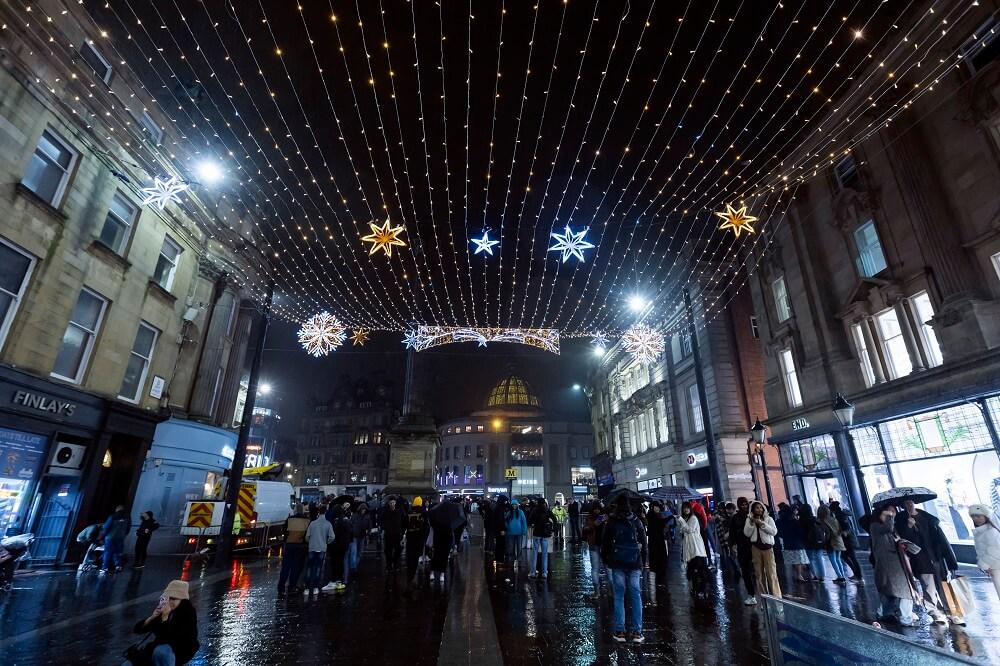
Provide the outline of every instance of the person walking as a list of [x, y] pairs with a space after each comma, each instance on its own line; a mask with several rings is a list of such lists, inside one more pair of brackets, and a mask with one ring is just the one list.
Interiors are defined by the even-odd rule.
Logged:
[[912, 626], [917, 617], [913, 612], [914, 602], [917, 596], [913, 583], [909, 560], [906, 553], [906, 544], [897, 534], [895, 528], [896, 508], [890, 504], [874, 508], [872, 520], [868, 527], [870, 539], [871, 556], [874, 562], [875, 574], [875, 584], [880, 600], [880, 618], [894, 618], [903, 626]]
[[118, 505], [102, 526], [101, 535], [104, 544], [103, 563], [99, 574], [104, 575], [110, 572], [117, 572], [122, 570], [122, 557], [124, 550], [124, 541], [131, 528], [131, 520], [123, 505]]
[[826, 534], [824, 529], [818, 522], [813, 513], [811, 505], [803, 503], [798, 505], [798, 509], [800, 532], [803, 544], [806, 550], [811, 570], [811, 580], [823, 582], [825, 575], [825, 569], [822, 555], [826, 542]]
[[974, 525], [973, 537], [977, 556], [977, 566], [991, 578], [999, 597], [1000, 595], [1000, 528], [989, 506], [982, 504], [973, 504], [967, 508]]
[[306, 534], [311, 521], [303, 514], [301, 503], [296, 508], [296, 513], [287, 519], [285, 525], [284, 544], [282, 550], [282, 559], [278, 585], [278, 593], [280, 597], [285, 594], [287, 585], [291, 586], [291, 592], [295, 593], [299, 590], [298, 583], [308, 555], [308, 546], [306, 542]]
[[350, 519], [352, 530], [352, 540], [348, 550], [349, 556], [350, 571], [356, 571], [360, 563], [361, 558], [366, 546], [368, 536], [371, 530], [371, 519], [367, 504], [361, 503], [358, 508], [352, 515]]
[[[548, 573], [548, 554], [550, 545], [554, 536], [558, 531], [558, 521], [554, 510], [550, 510], [546, 500], [542, 497], [535, 507], [528, 521], [529, 525], [532, 529], [532, 539], [533, 547], [529, 578], [541, 577], [546, 580]], [[536, 568], [539, 564], [540, 556], [540, 571]]]
[[817, 520], [826, 532], [826, 543], [827, 553], [836, 576], [833, 582], [837, 584], [846, 584], [846, 578], [844, 566], [842, 560], [842, 554], [846, 549], [840, 524], [827, 506], [823, 505], [817, 510]]
[[122, 666], [138, 666], [146, 664], [153, 666], [181, 666], [189, 662], [200, 648], [198, 637], [197, 612], [189, 600], [189, 586], [186, 581], [174, 580], [168, 583], [153, 613], [148, 617], [135, 624], [133, 631], [137, 634], [152, 634], [153, 640], [138, 647], [133, 645], [126, 652], [126, 660]]
[[383, 535], [386, 572], [393, 572], [397, 570], [403, 540], [408, 518], [399, 505], [396, 497], [390, 496], [382, 512], [381, 525]]
[[511, 556], [513, 560], [513, 566], [516, 572], [518, 566], [518, 562], [523, 539], [528, 530], [528, 525], [524, 512], [520, 509], [518, 499], [512, 499], [504, 517], [504, 530], [506, 537], [506, 544], [507, 554]]
[[707, 586], [709, 575], [707, 564], [707, 555], [701, 534], [700, 523], [693, 511], [691, 502], [684, 502], [681, 507], [681, 512], [677, 527], [681, 537], [681, 558], [686, 567], [686, 576], [693, 594], [700, 599], [707, 597]]
[[136, 540], [134, 552], [134, 568], [139, 569], [144, 568], [147, 558], [147, 550], [151, 539], [152, 533], [160, 527], [159, 523], [155, 520], [151, 511], [144, 511], [140, 516], [140, 524], [136, 533]]
[[709, 532], [709, 519], [704, 505], [699, 501], [691, 502], [692, 511], [698, 519], [701, 527], [701, 535], [704, 542], [704, 546], [709, 569], [714, 569], [714, 553], [711, 544], [711, 540]]
[[570, 528], [571, 538], [574, 543], [579, 543], [581, 539], [581, 516], [580, 514], [581, 506], [578, 500], [574, 499], [570, 502], [568, 509], [568, 519]]
[[[903, 501], [904, 511], [896, 515], [895, 522], [896, 531], [900, 537], [919, 546], [920, 551], [910, 556], [911, 567], [914, 575], [919, 581], [923, 591], [922, 598], [925, 606], [935, 623], [944, 624], [950, 619], [953, 624], [964, 625], [965, 621], [958, 609], [948, 609], [942, 599], [938, 589], [942, 582], [947, 580], [958, 568], [957, 560], [937, 517], [916, 507], [912, 499]], [[946, 611], [951, 611], [951, 616], [947, 615]]]
[[783, 556], [785, 564], [791, 565], [797, 581], [804, 582], [811, 582], [811, 576], [808, 572], [809, 560], [801, 536], [796, 508], [782, 502], [779, 506], [778, 517], [775, 522], [778, 530], [778, 535], [781, 540], [783, 549]]
[[[614, 510], [603, 529], [601, 556], [610, 570], [614, 599], [614, 624], [612, 638], [615, 642], [643, 643], [644, 639], [642, 627], [642, 596], [641, 592], [642, 554], [646, 548], [646, 533], [642, 523], [630, 508], [628, 499], [624, 494], [616, 499]], [[628, 598], [629, 620], [626, 633], [625, 613], [626, 609], [626, 590]]]
[[666, 576], [668, 552], [666, 537], [667, 522], [663, 512], [663, 504], [655, 500], [650, 507], [650, 511], [647, 515], [647, 527], [649, 562], [650, 569], [655, 575], [655, 586], [660, 587], [666, 587]]
[[842, 561], [852, 569], [852, 575], [849, 580], [859, 585], [864, 585], [863, 573], [855, 552], [858, 547], [858, 540], [851, 519], [851, 515], [849, 511], [843, 508], [839, 501], [830, 502], [830, 511], [837, 520], [840, 526], [845, 549], [842, 555]]
[[602, 562], [600, 551], [602, 542], [603, 528], [606, 519], [599, 505], [594, 504], [589, 511], [582, 533], [583, 540], [587, 543], [593, 589], [593, 598], [598, 598], [600, 594], [600, 575]]
[[478, 512], [481, 518], [483, 533], [483, 550], [485, 554], [492, 554], [494, 547], [495, 532], [492, 520], [493, 503], [484, 498], [478, 505]]
[[413, 499], [407, 518], [407, 524], [405, 537], [406, 551], [405, 557], [407, 581], [414, 587], [417, 583], [417, 573], [421, 557], [424, 553], [426, 542], [430, 528], [427, 522], [422, 497], [418, 496]]
[[334, 530], [335, 538], [329, 545], [327, 551], [327, 563], [329, 571], [328, 583], [321, 588], [321, 592], [340, 592], [346, 589], [350, 574], [348, 556], [349, 549], [352, 538], [352, 530], [350, 520], [343, 506], [334, 505], [327, 513], [327, 518]]
[[756, 589], [754, 575], [751, 541], [744, 531], [749, 517], [749, 500], [745, 497], [738, 497], [737, 502], [737, 511], [732, 517], [729, 527], [729, 536], [731, 541], [735, 541], [737, 556], [741, 575], [746, 593], [745, 605], [756, 605]]
[[311, 590], [314, 595], [320, 594], [320, 585], [324, 570], [325, 559], [329, 545], [335, 540], [335, 533], [332, 525], [322, 512], [318, 512], [316, 516], [309, 525], [306, 532], [306, 541], [308, 549], [308, 555], [304, 594], [308, 595]]
[[750, 507], [750, 514], [744, 528], [744, 533], [750, 540], [752, 548], [752, 559], [758, 593], [765, 592], [780, 599], [782, 595], [777, 575], [774, 547], [777, 528], [772, 518], [768, 515], [764, 504], [755, 500]]
[[497, 499], [490, 511], [490, 530], [492, 533], [493, 550], [491, 559], [495, 567], [501, 567], [505, 565], [507, 550], [506, 516], [510, 506], [507, 496], [501, 495]]
[[[557, 543], [564, 543], [565, 539], [565, 527], [568, 520], [568, 513], [566, 507], [562, 505], [561, 501], [557, 500], [555, 506], [551, 510], [556, 522], [556, 528], [553, 537]], [[543, 499], [539, 504], [547, 506], [546, 502]]]

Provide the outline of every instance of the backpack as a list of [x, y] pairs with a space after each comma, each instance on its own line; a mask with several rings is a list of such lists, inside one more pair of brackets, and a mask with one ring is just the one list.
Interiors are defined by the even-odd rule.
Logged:
[[555, 527], [552, 514], [550, 512], [546, 512], [541, 516], [541, 520], [536, 522], [534, 536], [545, 538], [551, 537], [555, 531]]
[[638, 539], [638, 532], [634, 523], [635, 517], [627, 519], [617, 519], [607, 525], [605, 529], [611, 528], [611, 564], [613, 568], [619, 567], [632, 569], [640, 567], [641, 549]]
[[809, 545], [814, 549], [820, 549], [826, 547], [830, 539], [828, 528], [817, 520], [814, 520], [809, 536], [810, 537], [810, 541]]

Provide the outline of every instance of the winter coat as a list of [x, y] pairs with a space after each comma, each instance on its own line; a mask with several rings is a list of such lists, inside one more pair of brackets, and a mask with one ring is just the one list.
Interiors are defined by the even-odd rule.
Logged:
[[749, 537], [745, 534], [744, 530], [749, 514], [741, 511], [736, 513], [730, 520], [729, 527], [729, 539], [730, 543], [736, 545], [739, 553], [743, 556], [749, 557], [751, 545]]
[[599, 551], [602, 540], [602, 531], [606, 518], [604, 515], [596, 516], [592, 513], [589, 513], [582, 531], [583, 539], [587, 542], [589, 551]]
[[570, 518], [578, 518], [580, 514], [580, 504], [575, 500], [569, 504], [568, 510], [568, 514]]
[[875, 566], [875, 582], [878, 592], [887, 596], [903, 599], [913, 598], [913, 587], [909, 576], [903, 566], [897, 546], [897, 539], [892, 525], [873, 520], [868, 528], [871, 545], [871, 553]]
[[802, 538], [800, 528], [798, 523], [790, 513], [785, 515], [780, 515], [776, 522], [776, 526], [778, 530], [778, 536], [781, 538], [783, 547], [786, 551], [799, 550], [804, 550], [805, 548]]
[[841, 526], [836, 517], [831, 514], [825, 519], [820, 521], [825, 528], [828, 538], [827, 546], [829, 550], [838, 551], [845, 551], [846, 547], [843, 536]]
[[561, 525], [565, 523], [568, 515], [566, 508], [560, 505], [556, 505], [551, 511], [557, 523]]
[[155, 637], [153, 641], [145, 645], [144, 650], [152, 663], [152, 653], [156, 646], [163, 645], [169, 645], [173, 651], [176, 665], [180, 666], [189, 662], [200, 648], [198, 637], [197, 614], [189, 600], [183, 599], [179, 604], [170, 614], [167, 620], [163, 621], [159, 616], [147, 624], [145, 620], [141, 620], [134, 626], [134, 632], [138, 634], [152, 633]]
[[701, 531], [707, 529], [708, 523], [708, 517], [704, 506], [699, 502], [692, 502], [691, 505], [692, 512], [698, 519]]
[[765, 513], [763, 517], [763, 525], [757, 526], [752, 515], [748, 516], [743, 529], [744, 535], [750, 540], [751, 544], [757, 543], [774, 546], [775, 538], [777, 534], [777, 528], [772, 518]]
[[977, 566], [983, 570], [992, 570], [992, 576], [1000, 576], [1000, 529], [991, 522], [974, 528], [974, 539], [977, 556]]
[[544, 538], [552, 537], [558, 523], [558, 518], [555, 514], [554, 510], [549, 510], [538, 507], [532, 513], [528, 522], [529, 526], [533, 529], [533, 537]]
[[368, 512], [359, 512], [353, 514], [351, 518], [352, 533], [353, 539], [359, 541], [368, 536], [371, 529], [371, 519]]
[[306, 532], [306, 539], [310, 552], [326, 552], [328, 544], [334, 541], [335, 536], [333, 527], [324, 515], [320, 515], [315, 520], [311, 522]]
[[121, 546], [131, 529], [131, 523], [129, 515], [123, 511], [114, 513], [107, 519], [102, 528], [102, 535], [106, 543]]
[[151, 539], [152, 532], [156, 530], [160, 527], [159, 523], [154, 519], [150, 518], [149, 519], [143, 518], [136, 532], [137, 539], [147, 541]]
[[509, 536], [524, 536], [527, 532], [527, 521], [524, 513], [518, 506], [512, 506], [507, 512], [504, 521], [506, 534]]
[[920, 546], [921, 552], [909, 557], [914, 575], [932, 574], [943, 580], [946, 576], [945, 568], [949, 571], [957, 571], [958, 563], [948, 539], [940, 527], [940, 521], [936, 516], [918, 508], [916, 517], [917, 525], [911, 528], [908, 523], [909, 515], [904, 511], [897, 514], [895, 524], [896, 531], [899, 536]]
[[395, 508], [390, 510], [387, 506], [383, 511], [381, 521], [381, 526], [387, 540], [392, 541], [399, 541], [402, 537], [403, 532], [407, 521], [407, 516], [398, 505]]
[[[613, 569], [632, 570], [642, 568], [643, 556], [647, 547], [646, 531], [642, 520], [632, 512], [624, 514], [614, 513], [608, 519], [603, 529], [601, 539], [601, 560]], [[639, 547], [639, 557], [631, 566], [616, 561], [615, 554], [615, 535], [622, 531], [622, 523], [628, 523], [634, 531], [636, 541]]]
[[650, 567], [655, 570], [665, 566], [668, 553], [666, 543], [666, 529], [667, 525], [665, 517], [662, 513], [658, 513], [651, 511], [648, 515], [648, 529], [647, 534], [648, 538], [650, 562]]
[[407, 541], [418, 545], [427, 540], [430, 531], [430, 527], [426, 519], [426, 514], [422, 506], [411, 510], [407, 517], [408, 519], [406, 531], [406, 537]]
[[692, 513], [686, 520], [682, 516], [678, 517], [678, 525], [682, 540], [682, 547], [681, 551], [682, 561], [687, 562], [696, 557], [707, 557], [703, 540], [701, 536], [701, 527], [697, 516]]
[[729, 517], [722, 514], [718, 514], [712, 518], [714, 525], [716, 539], [719, 545], [719, 549], [726, 552], [733, 544], [730, 539], [729, 527]]

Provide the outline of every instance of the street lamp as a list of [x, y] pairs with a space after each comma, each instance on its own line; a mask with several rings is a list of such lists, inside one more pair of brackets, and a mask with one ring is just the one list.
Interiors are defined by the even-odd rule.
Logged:
[[843, 428], [843, 441], [846, 451], [838, 451], [838, 455], [842, 461], [850, 460], [854, 473], [846, 476], [853, 505], [862, 507], [866, 513], [870, 513], [871, 509], [867, 494], [864, 490], [865, 486], [864, 477], [854, 444], [850, 428], [853, 424], [855, 411], [855, 406], [847, 400], [842, 394], [838, 393], [831, 408], [837, 420]]
[[766, 435], [766, 428], [760, 421], [758, 417], [750, 430], [751, 435], [754, 442], [760, 444], [764, 443]]
[[757, 489], [757, 482], [756, 478], [755, 465], [759, 464], [763, 472], [769, 510], [770, 509], [773, 513], [774, 509], [773, 497], [765, 453], [766, 432], [766, 428], [757, 417], [754, 423], [750, 430], [751, 437], [748, 441], [748, 448], [752, 447], [752, 451], [750, 454], [751, 470], [753, 475], [755, 490]]
[[572, 387], [574, 391], [580, 391], [581, 389], [581, 385], [577, 383], [574, 383]]
[[838, 393], [833, 404], [833, 409], [835, 416], [843, 428], [848, 428], [853, 425], [853, 421], [855, 410], [855, 406], [847, 401], [841, 393]]

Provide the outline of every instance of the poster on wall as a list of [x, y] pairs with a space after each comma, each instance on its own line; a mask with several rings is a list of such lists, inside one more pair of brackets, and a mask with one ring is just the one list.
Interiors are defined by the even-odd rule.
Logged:
[[43, 464], [48, 439], [41, 435], [0, 428], [0, 536], [5, 535], [9, 526], [19, 522], [26, 499], [26, 494]]

